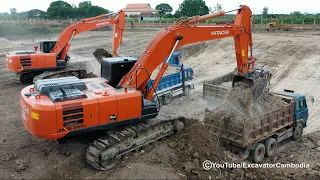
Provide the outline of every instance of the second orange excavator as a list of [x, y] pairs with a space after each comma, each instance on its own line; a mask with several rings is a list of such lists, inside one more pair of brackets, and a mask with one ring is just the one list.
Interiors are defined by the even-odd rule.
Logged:
[[[252, 55], [252, 13], [249, 7], [243, 5], [236, 9], [237, 13], [234, 24], [230, 24], [210, 26], [197, 25], [198, 22], [224, 15], [224, 11], [202, 16], [197, 16], [184, 19], [160, 32], [148, 45], [139, 59], [128, 57], [105, 58], [101, 63], [102, 78], [95, 78], [79, 79], [75, 77], [60, 78], [37, 81], [35, 85], [28, 86], [21, 91], [21, 114], [25, 128], [34, 136], [50, 140], [59, 140], [88, 132], [107, 129], [107, 135], [96, 140], [89, 145], [86, 154], [86, 159], [89, 164], [98, 169], [104, 170], [113, 166], [123, 155], [182, 129], [184, 125], [180, 119], [168, 120], [161, 120], [154, 118], [158, 115], [159, 111], [152, 97], [169, 63], [162, 60], [170, 57], [176, 49], [185, 45], [229, 37], [234, 37], [237, 71], [234, 75], [234, 81], [249, 81], [253, 86], [253, 93], [256, 98], [264, 92], [270, 74], [262, 69], [256, 70], [254, 66], [255, 60]], [[150, 76], [161, 63], [161, 69], [158, 73], [151, 88], [147, 86]]]
[[[6, 58], [6, 63], [7, 69], [11, 71], [20, 75], [20, 79], [21, 83], [27, 83], [32, 82], [33, 78], [38, 75], [46, 71], [54, 71], [61, 70], [67, 68], [70, 57], [68, 55], [69, 49], [74, 36], [84, 32], [112, 25], [114, 25], [113, 52], [110, 56], [119, 56], [118, 49], [122, 42], [123, 31], [125, 24], [125, 15], [123, 11], [119, 11], [121, 12], [110, 14], [106, 14], [91, 18], [81, 20], [69, 26], [63, 30], [59, 37], [57, 41], [53, 40], [40, 41], [40, 51], [38, 46], [34, 46], [34, 50], [18, 51], [11, 52], [7, 53]], [[83, 76], [86, 74], [85, 70], [70, 70], [62, 72], [63, 75], [70, 75]]]

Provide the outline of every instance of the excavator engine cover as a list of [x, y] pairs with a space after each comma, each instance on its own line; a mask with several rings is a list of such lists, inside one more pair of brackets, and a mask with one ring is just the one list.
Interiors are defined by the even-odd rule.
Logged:
[[137, 59], [132, 57], [115, 57], [111, 58], [103, 58], [102, 62], [101, 63], [101, 76], [109, 81], [108, 84], [112, 86], [112, 87], [116, 87], [120, 81], [123, 77], [125, 75], [131, 70], [135, 63], [136, 63]]
[[234, 86], [236, 82], [242, 81], [250, 84], [252, 88], [252, 102], [254, 102], [258, 100], [260, 96], [262, 96], [265, 91], [268, 91], [269, 86], [271, 77], [271, 75], [270, 71], [265, 69], [259, 68], [255, 68], [255, 69], [253, 72], [245, 74], [245, 76], [243, 77], [238, 75], [236, 71], [235, 75], [234, 73], [232, 85]]
[[76, 99], [87, 98], [86, 94], [85, 94], [81, 91], [86, 90], [87, 90], [87, 87], [85, 83], [76, 77], [72, 76], [74, 77], [68, 77], [52, 79], [48, 79], [40, 80], [36, 81], [35, 86], [34, 86], [36, 91], [41, 95], [47, 95], [52, 102], [59, 102]]
[[47, 40], [43, 41], [40, 41], [40, 51], [42, 51], [44, 53], [50, 53], [51, 51], [54, 47], [57, 41], [53, 40]]

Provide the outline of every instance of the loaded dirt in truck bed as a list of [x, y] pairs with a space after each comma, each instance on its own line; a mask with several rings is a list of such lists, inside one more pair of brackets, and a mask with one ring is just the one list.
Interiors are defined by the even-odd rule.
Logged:
[[227, 95], [225, 99], [213, 110], [206, 109], [206, 120], [208, 124], [212, 121], [229, 121], [233, 122], [238, 121], [243, 122], [243, 120], [249, 121], [256, 117], [265, 113], [280, 109], [286, 107], [288, 104], [280, 98], [271, 93], [267, 92], [262, 95], [255, 103], [248, 103], [248, 98], [250, 101], [251, 88], [246, 84], [242, 82], [235, 83], [235, 85]]

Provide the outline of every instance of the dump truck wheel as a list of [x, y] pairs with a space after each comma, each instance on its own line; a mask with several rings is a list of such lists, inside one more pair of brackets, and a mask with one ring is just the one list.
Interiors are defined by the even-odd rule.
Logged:
[[252, 154], [253, 158], [253, 161], [256, 163], [258, 163], [262, 161], [265, 155], [265, 148], [264, 144], [260, 143], [258, 143], [255, 148], [253, 152], [252, 151], [253, 155]]
[[292, 138], [296, 141], [296, 140], [300, 139], [303, 133], [303, 125], [300, 123], [298, 124], [297, 125], [294, 129]]
[[173, 98], [171, 93], [168, 93], [164, 95], [163, 100], [163, 104], [166, 105], [171, 103], [172, 99]]
[[265, 142], [265, 147], [266, 151], [265, 149], [266, 155], [268, 157], [270, 157], [274, 155], [276, 151], [277, 147], [277, 141], [273, 138], [268, 138]]
[[157, 109], [160, 110], [160, 109], [162, 105], [162, 101], [163, 103], [162, 98], [161, 96], [155, 96], [153, 100], [153, 101], [155, 104]]
[[185, 87], [185, 89], [184, 96], [188, 96], [190, 93], [190, 87], [186, 86], [188, 87]]

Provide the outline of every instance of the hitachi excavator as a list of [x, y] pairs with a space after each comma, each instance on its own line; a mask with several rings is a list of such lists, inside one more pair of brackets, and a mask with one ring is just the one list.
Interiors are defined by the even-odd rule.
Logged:
[[[83, 32], [84, 32], [112, 25], [114, 25], [113, 50], [113, 54], [108, 55], [109, 57], [115, 56], [119, 56], [118, 51], [119, 46], [122, 42], [123, 31], [125, 23], [125, 16], [124, 12], [120, 11], [119, 13], [111, 14], [106, 14], [95, 17], [82, 20], [75, 23], [69, 26], [63, 30], [59, 37], [57, 41], [53, 40], [40, 41], [40, 51], [38, 50], [38, 46], [34, 46], [34, 50], [18, 51], [11, 52], [7, 53], [6, 58], [6, 63], [7, 69], [20, 75], [20, 79], [21, 83], [27, 83], [32, 82], [33, 78], [38, 75], [42, 74], [44, 72], [61, 70], [67, 68], [69, 59], [68, 52], [72, 41], [75, 36]], [[73, 70], [69, 69], [61, 72], [56, 72], [55, 75], [59, 73], [63, 75], [75, 75], [79, 77], [87, 75], [85, 70]], [[101, 52], [100, 48], [99, 51], [101, 53], [107, 54], [109, 53]], [[41, 78], [47, 78], [43, 74]], [[47, 75], [52, 77], [52, 73]]]
[[[252, 26], [251, 21], [252, 13], [249, 7], [242, 5], [237, 11], [234, 24], [207, 26], [197, 25], [198, 22], [225, 15], [224, 11], [202, 16], [197, 16], [184, 19], [160, 32], [149, 44], [139, 59], [124, 57], [104, 58], [101, 64], [102, 77], [83, 79], [72, 77], [50, 79], [37, 81], [35, 85], [31, 85], [21, 90], [21, 114], [25, 128], [34, 136], [49, 140], [59, 140], [92, 131], [105, 130], [106, 135], [96, 140], [90, 144], [86, 152], [86, 161], [95, 168], [102, 170], [108, 169], [117, 163], [119, 158], [136, 149], [147, 145], [184, 128], [184, 124], [181, 119], [167, 120], [160, 120], [156, 117], [160, 110], [151, 99], [163, 74], [168, 66], [168, 62], [162, 60], [171, 56], [176, 49], [185, 45], [229, 37], [234, 37], [237, 67], [237, 71], [234, 75], [234, 82], [245, 80], [251, 82], [254, 88], [253, 93], [262, 92], [269, 74], [262, 69], [255, 71], [254, 64], [256, 59], [252, 57]], [[151, 89], [146, 87], [152, 73], [162, 63], [161, 69], [158, 73]]]

